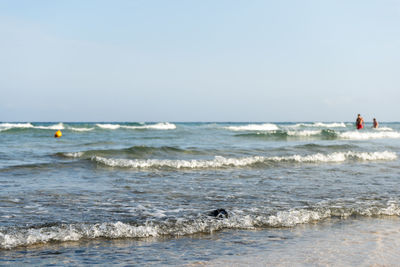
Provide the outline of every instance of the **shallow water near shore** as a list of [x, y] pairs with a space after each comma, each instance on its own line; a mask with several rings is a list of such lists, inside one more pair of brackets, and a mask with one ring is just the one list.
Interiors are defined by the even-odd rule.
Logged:
[[[3, 264], [75, 264], [202, 265], [245, 265], [249, 263], [264, 265], [318, 264], [327, 265], [355, 265], [358, 258], [361, 266], [376, 263], [372, 255], [389, 265], [400, 258], [395, 254], [398, 219], [400, 212], [399, 162], [400, 144], [400, 123], [382, 123], [379, 129], [366, 128], [360, 131], [355, 130], [353, 123], [340, 122], [266, 123], [38, 123], [31, 122], [16, 123], [0, 123], [0, 257]], [[211, 210], [224, 208], [230, 216], [218, 219], [208, 215]], [[52, 137], [58, 128], [64, 133], [60, 140]], [[334, 259], [335, 254], [349, 256]], [[366, 256], [356, 258], [353, 254]]]
[[86, 241], [44, 244], [0, 252], [1, 264], [58, 265], [89, 265], [93, 264], [108, 265], [142, 265], [219, 266], [308, 266], [312, 265], [345, 266], [394, 266], [398, 264], [398, 249], [400, 241], [399, 217], [383, 217], [381, 218], [353, 218], [346, 220], [332, 219], [316, 224], [310, 224], [300, 225], [291, 229], [277, 228], [258, 230], [224, 230], [206, 235], [200, 234], [177, 238], [118, 239], [101, 239]]

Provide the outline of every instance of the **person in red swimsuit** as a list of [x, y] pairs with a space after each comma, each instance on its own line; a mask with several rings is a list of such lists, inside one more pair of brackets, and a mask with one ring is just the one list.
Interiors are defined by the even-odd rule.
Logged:
[[358, 114], [356, 121], [356, 126], [358, 130], [363, 128], [364, 126], [364, 121], [360, 114]]
[[379, 123], [377, 121], [375, 117], [373, 120], [373, 128], [378, 128], [379, 127]]

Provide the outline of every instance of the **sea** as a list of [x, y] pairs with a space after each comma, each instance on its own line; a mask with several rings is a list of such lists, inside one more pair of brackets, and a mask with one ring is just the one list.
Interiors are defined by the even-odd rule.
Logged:
[[[87, 265], [111, 266], [389, 266], [398, 265], [400, 258], [400, 122], [382, 122], [376, 130], [368, 122], [363, 130], [356, 130], [353, 122], [147, 122], [0, 122], [0, 265], [68, 266]], [[61, 129], [62, 138], [54, 138], [54, 132]]]

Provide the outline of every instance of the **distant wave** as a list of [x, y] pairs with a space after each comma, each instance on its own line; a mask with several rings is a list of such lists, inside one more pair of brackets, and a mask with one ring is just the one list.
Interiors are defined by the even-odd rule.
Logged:
[[300, 123], [293, 125], [287, 127], [295, 127], [293, 128], [302, 127], [312, 127], [329, 128], [345, 128], [346, 126], [346, 124], [342, 122], [338, 123], [328, 123], [317, 122], [313, 123]]
[[296, 138], [300, 139], [309, 138], [320, 139], [324, 140], [329, 139], [338, 139], [361, 140], [372, 139], [395, 138], [400, 138], [400, 132], [387, 130], [365, 130], [357, 131], [359, 130], [349, 131], [336, 131], [332, 129], [323, 129], [321, 130], [282, 130], [265, 132], [247, 133], [238, 134], [235, 136], [242, 137], [256, 138], [275, 139], [283, 139]]
[[0, 123], [0, 131], [5, 130], [7, 130], [13, 128], [33, 128], [34, 126], [30, 123]]
[[234, 131], [269, 131], [278, 130], [279, 128], [277, 125], [269, 123], [265, 123], [267, 124], [252, 124], [240, 126], [231, 126], [225, 127], [226, 129]]
[[150, 129], [165, 130], [169, 130], [176, 129], [176, 125], [171, 123], [165, 122], [166, 123], [161, 123], [146, 125], [132, 126], [128, 125], [112, 124], [96, 124], [97, 127], [104, 129], [108, 129], [113, 130], [121, 128], [128, 129]]
[[164, 123], [159, 123], [150, 125], [134, 126], [122, 126], [122, 127], [130, 129], [152, 129], [165, 130], [169, 130], [176, 129], [176, 125], [171, 123], [166, 122]]
[[43, 125], [34, 125], [31, 123], [1, 123], [0, 126], [0, 131], [4, 131], [14, 129], [19, 129], [30, 128], [35, 129], [54, 130], [60, 130], [64, 129], [64, 124], [62, 123], [60, 123], [52, 125], [45, 126]]
[[33, 128], [40, 129], [55, 130], [60, 130], [64, 129], [64, 124], [62, 123], [58, 123], [58, 124], [47, 126], [36, 126]]
[[180, 160], [158, 159], [149, 159], [145, 160], [133, 159], [120, 159], [108, 158], [97, 156], [93, 156], [90, 160], [110, 167], [116, 167], [142, 169], [157, 168], [188, 169], [217, 168], [232, 167], [239, 167], [250, 166], [259, 163], [276, 163], [283, 162], [306, 163], [327, 163], [342, 162], [350, 160], [368, 161], [383, 160], [393, 160], [397, 159], [396, 153], [387, 151], [381, 152], [355, 152], [349, 151], [347, 152], [336, 152], [329, 154], [324, 154], [320, 153], [304, 156], [300, 155], [267, 157], [261, 156], [246, 157], [240, 158], [226, 158], [221, 156], [217, 156], [211, 160]]
[[104, 129], [108, 129], [113, 130], [117, 129], [121, 127], [119, 124], [96, 124], [97, 127]]
[[[32, 129], [53, 130], [61, 130], [65, 129], [78, 132], [91, 131], [95, 129], [94, 125], [91, 125], [93, 127], [89, 127], [90, 124], [84, 127], [72, 126], [69, 125], [65, 126], [64, 123], [60, 123], [51, 125], [34, 125], [31, 123], [0, 123], [0, 131], [5, 131], [15, 129], [24, 129], [28, 128]], [[98, 124], [100, 123], [94, 124], [99, 128], [104, 129], [115, 130], [120, 128], [125, 129], [148, 129], [165, 130], [169, 130], [176, 129], [176, 125], [171, 123], [166, 122], [164, 123], [160, 123], [144, 125], [124, 125], [107, 123], [105, 124]]]
[[203, 233], [209, 234], [213, 232], [225, 229], [261, 229], [269, 227], [293, 227], [300, 224], [304, 224], [321, 221], [332, 217], [336, 217], [345, 219], [351, 216], [400, 216], [400, 208], [398, 204], [393, 202], [385, 205], [379, 205], [372, 203], [360, 203], [358, 207], [343, 207], [334, 203], [306, 209], [303, 208], [277, 211], [271, 214], [256, 210], [250, 214], [248, 211], [236, 210], [230, 211], [230, 217], [222, 219], [217, 219], [206, 216], [188, 217], [178, 218], [165, 220], [161, 219], [142, 222], [124, 222], [74, 223], [70, 224], [58, 223], [47, 224], [30, 226], [2, 228], [0, 230], [0, 249], [9, 249], [53, 242], [64, 242], [86, 240], [92, 240], [98, 238], [116, 239], [131, 238], [162, 237], [161, 236], [177, 237]]
[[84, 132], [91, 131], [95, 129], [94, 127], [90, 128], [82, 127], [83, 128], [72, 127], [68, 127], [69, 130], [80, 132]]

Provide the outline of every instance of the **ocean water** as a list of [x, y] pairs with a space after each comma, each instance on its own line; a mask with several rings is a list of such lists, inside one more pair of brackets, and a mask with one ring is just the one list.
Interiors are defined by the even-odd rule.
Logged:
[[[112, 123], [108, 122], [88, 123], [68, 123], [2, 122], [0, 128], [0, 265], [94, 265], [239, 265], [283, 266], [300, 265], [351, 265], [396, 264], [398, 260], [400, 200], [400, 123], [381, 123], [379, 129], [372, 129], [370, 124], [358, 131], [351, 122], [263, 123]], [[209, 214], [215, 209], [225, 209], [228, 215], [217, 218]], [[59, 128], [64, 135], [58, 139], [52, 136]]]

